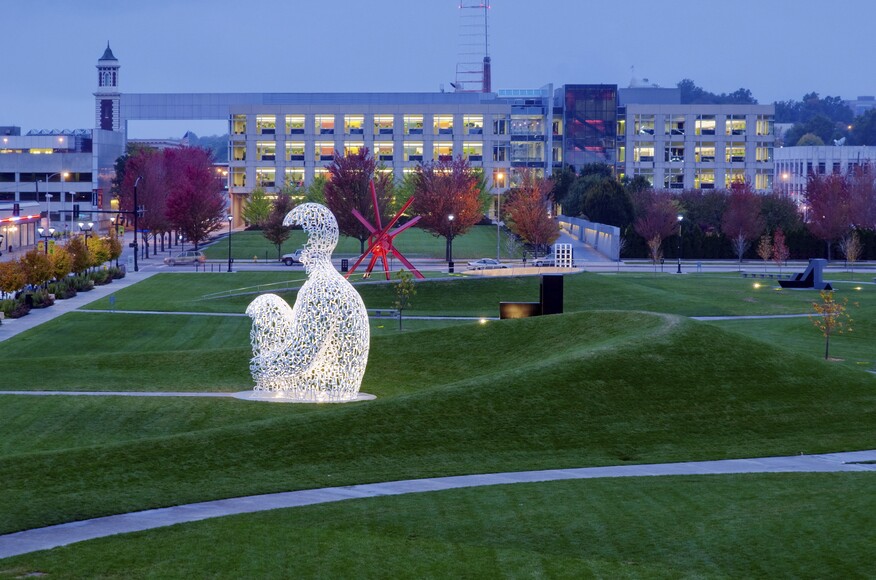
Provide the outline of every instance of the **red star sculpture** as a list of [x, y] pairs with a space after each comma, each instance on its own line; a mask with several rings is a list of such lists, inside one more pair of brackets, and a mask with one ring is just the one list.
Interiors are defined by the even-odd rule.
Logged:
[[367, 256], [372, 255], [363, 277], [369, 278], [378, 259], [382, 261], [384, 271], [387, 281], [391, 278], [387, 256], [391, 254], [398, 258], [412, 273], [418, 279], [424, 279], [424, 276], [394, 247], [394, 238], [399, 234], [412, 226], [419, 220], [420, 216], [415, 217], [396, 229], [392, 229], [395, 224], [401, 216], [413, 202], [413, 197], [409, 199], [390, 221], [386, 227], [382, 226], [377, 197], [373, 182], [371, 180], [370, 188], [375, 214], [376, 227], [367, 221], [356, 209], [351, 210], [353, 214], [370, 232], [368, 248], [350, 269], [346, 276], [348, 279]]

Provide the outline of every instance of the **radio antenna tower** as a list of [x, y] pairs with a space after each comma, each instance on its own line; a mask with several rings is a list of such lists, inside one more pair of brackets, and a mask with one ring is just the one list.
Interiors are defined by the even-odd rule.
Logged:
[[456, 92], [480, 92], [487, 93], [491, 92], [491, 62], [489, 54], [488, 33], [488, 15], [490, 8], [490, 0], [461, 0], [459, 4], [460, 21], [459, 34], [459, 47], [458, 60], [456, 68], [456, 81], [450, 84]]

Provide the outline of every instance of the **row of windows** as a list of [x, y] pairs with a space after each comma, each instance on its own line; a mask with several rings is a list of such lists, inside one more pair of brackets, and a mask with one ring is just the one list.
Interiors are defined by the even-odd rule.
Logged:
[[[367, 125], [365, 115], [343, 115], [325, 114], [308, 117], [304, 115], [288, 115], [282, 116], [272, 115], [257, 115], [255, 121], [255, 133], [264, 135], [277, 134], [278, 126], [284, 133], [292, 135], [309, 133], [320, 135], [333, 135], [343, 127], [343, 133], [347, 135], [363, 135], [368, 131], [374, 135], [393, 135], [397, 128], [407, 135], [424, 134], [426, 116], [420, 114], [402, 115], [400, 124], [394, 115], [374, 115]], [[436, 135], [454, 135], [454, 115], [431, 115], [431, 134]], [[462, 119], [461, 134], [478, 135], [484, 133], [484, 115], [464, 115]], [[232, 115], [231, 124], [231, 133], [235, 135], [247, 134], [249, 126], [246, 114]], [[494, 134], [506, 134], [498, 130], [508, 126], [497, 119], [494, 123]]]
[[[684, 174], [681, 169], [668, 169], [662, 173], [662, 184], [658, 172], [656, 179], [654, 170], [649, 169], [635, 170], [634, 176], [643, 176], [653, 187], [662, 187], [666, 189], [685, 189]], [[698, 189], [715, 189], [717, 182], [715, 169], [700, 168], [696, 170], [693, 176], [693, 188]], [[763, 191], [772, 189], [773, 177], [771, 172], [759, 170], [755, 173], [754, 186], [756, 190]], [[733, 183], [746, 181], [746, 175], [743, 169], [729, 169], [723, 172], [723, 188], [729, 188]]]
[[21, 148], [0, 148], [0, 154], [21, 154], [44, 155], [67, 153], [71, 153], [69, 149], [47, 148], [29, 148], [25, 149]]
[[92, 183], [92, 172], [67, 172], [63, 174], [55, 173], [28, 173], [0, 172], [0, 183], [12, 183], [16, 182], [23, 183], [33, 183], [37, 181], [42, 182], [57, 183], [63, 180], [64, 183]]
[[[693, 157], [686, 157], [684, 142], [669, 142], [662, 147], [662, 160], [669, 163], [691, 161], [698, 163], [709, 163], [721, 158], [728, 163], [744, 162], [748, 160], [746, 156], [746, 144], [742, 142], [731, 142], [724, 144], [723, 148], [709, 143], [703, 143], [693, 146]], [[633, 147], [633, 162], [654, 162], [657, 158], [655, 154], [661, 150], [652, 144], [638, 144]], [[769, 162], [773, 160], [773, 145], [764, 143], [754, 147], [754, 162]], [[625, 162], [625, 147], [619, 147], [619, 162]]]
[[[697, 115], [693, 120], [693, 135], [718, 135], [719, 121], [717, 115]], [[723, 135], [746, 135], [750, 129], [749, 124], [745, 115], [725, 115], [723, 119]], [[638, 135], [655, 135], [657, 131], [657, 114], [635, 114], [634, 119], [634, 133]], [[686, 125], [686, 115], [664, 115], [662, 133], [666, 135], [685, 135], [689, 129]], [[760, 136], [773, 135], [773, 117], [764, 115], [757, 115], [754, 122], [754, 134]], [[618, 134], [624, 134], [626, 130], [626, 120], [619, 120], [618, 125]]]
[[[286, 142], [280, 153], [285, 161], [302, 162], [309, 159], [316, 161], [333, 161], [336, 151], [335, 141], [316, 142], [311, 146], [302, 142]], [[396, 152], [403, 161], [423, 161], [426, 148], [423, 142], [406, 142], [398, 149], [392, 141], [373, 143], [372, 154], [380, 161], [387, 162], [396, 160]], [[492, 161], [505, 161], [519, 157], [523, 160], [543, 160], [544, 143], [504, 143], [492, 146]], [[449, 158], [459, 154], [472, 162], [483, 162], [484, 142], [464, 142], [460, 148], [454, 146], [454, 142], [434, 142], [431, 147], [433, 159]], [[278, 159], [277, 144], [273, 141], [257, 141], [256, 146], [256, 161], [274, 161]], [[234, 143], [231, 148], [231, 161], [247, 161], [247, 155], [245, 143]], [[364, 142], [345, 142], [343, 146], [343, 155], [358, 154], [365, 146]]]

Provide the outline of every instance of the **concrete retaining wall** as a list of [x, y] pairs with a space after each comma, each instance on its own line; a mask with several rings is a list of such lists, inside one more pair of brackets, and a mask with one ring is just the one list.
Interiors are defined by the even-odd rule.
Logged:
[[588, 221], [583, 219], [564, 216], [557, 216], [561, 227], [573, 238], [589, 245], [612, 260], [619, 261], [619, 247], [620, 231], [618, 227]]

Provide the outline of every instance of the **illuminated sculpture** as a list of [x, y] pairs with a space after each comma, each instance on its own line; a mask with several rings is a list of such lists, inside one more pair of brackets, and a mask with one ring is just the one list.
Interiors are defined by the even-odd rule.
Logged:
[[289, 212], [282, 223], [287, 226], [300, 224], [309, 237], [299, 257], [309, 277], [299, 291], [293, 308], [276, 295], [268, 294], [257, 297], [245, 311], [252, 319], [251, 339], [253, 350], [250, 368], [255, 384], [254, 391], [269, 392], [277, 398], [316, 402], [331, 402], [356, 400], [368, 359], [370, 331], [367, 312], [359, 293], [334, 268], [330, 259], [339, 237], [337, 221], [328, 208], [319, 204], [305, 203]]
[[352, 210], [353, 215], [370, 231], [369, 246], [366, 251], [354, 264], [347, 274], [347, 279], [370, 253], [372, 257], [366, 269], [365, 278], [369, 278], [378, 259], [382, 261], [386, 279], [390, 281], [390, 273], [386, 255], [393, 254], [419, 279], [425, 278], [394, 246], [394, 238], [399, 234], [419, 221], [421, 216], [416, 216], [401, 226], [393, 230], [393, 226], [413, 202], [415, 198], [411, 197], [390, 221], [386, 227], [382, 226], [377, 197], [373, 181], [370, 181], [370, 190], [375, 212], [375, 226], [368, 222], [356, 209]]

